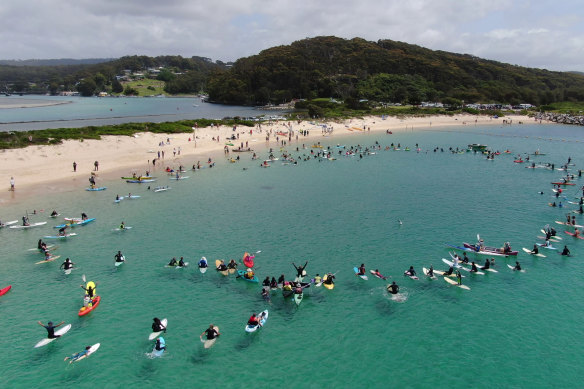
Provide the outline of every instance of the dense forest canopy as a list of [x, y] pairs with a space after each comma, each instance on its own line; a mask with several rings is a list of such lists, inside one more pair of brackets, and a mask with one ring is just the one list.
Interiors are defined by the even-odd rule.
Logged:
[[419, 46], [388, 40], [372, 42], [357, 38], [348, 40], [335, 37], [316, 37], [265, 50], [256, 55], [239, 59], [231, 66], [202, 57], [161, 56], [157, 57], [129, 56], [105, 63], [50, 66], [0, 66], [0, 91], [54, 93], [64, 90], [79, 90], [84, 96], [102, 92], [132, 94], [133, 90], [120, 84], [120, 77], [124, 72], [133, 74], [152, 69], [162, 69], [146, 76], [162, 81], [167, 94], [177, 94], [207, 92], [211, 102], [252, 105], [289, 102], [294, 99], [332, 98], [394, 103], [416, 104], [423, 101], [453, 100], [468, 102], [547, 105], [559, 101], [584, 101], [584, 75], [573, 72], [556, 72], [510, 65], [469, 55], [430, 50]]

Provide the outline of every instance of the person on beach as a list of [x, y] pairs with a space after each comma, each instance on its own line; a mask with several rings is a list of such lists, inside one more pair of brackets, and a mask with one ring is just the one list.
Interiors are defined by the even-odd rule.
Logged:
[[89, 357], [88, 353], [91, 348], [91, 346], [86, 346], [84, 350], [80, 352], [70, 355], [72, 356], [66, 357], [65, 357], [64, 361], [70, 360], [69, 364], [79, 359], [83, 356]]
[[169, 266], [173, 267], [178, 265], [178, 263], [175, 257], [173, 257], [168, 264], [168, 266]]
[[570, 256], [570, 250], [568, 249], [566, 245], [565, 245], [562, 252], [561, 251], [561, 255], [566, 256]]
[[77, 166], [76, 162], [74, 160], [73, 165], [73, 171], [76, 172]]
[[392, 284], [388, 285], [387, 287], [387, 291], [392, 294], [395, 295], [399, 293], [399, 286], [397, 285], [395, 281], [393, 281]]
[[208, 328], [204, 331], [203, 332], [200, 336], [201, 338], [204, 334], [205, 335], [207, 340], [211, 340], [216, 338], [216, 337], [220, 336], [220, 333], [215, 329], [214, 324], [210, 324]]
[[49, 321], [45, 326], [41, 321], [36, 322], [41, 326], [45, 328], [47, 331], [47, 338], [52, 339], [60, 337], [60, 335], [55, 335], [54, 331], [56, 330], [54, 329], [64, 324], [65, 322], [63, 321], [56, 325], [53, 325], [53, 321]]
[[10, 182], [10, 191], [14, 191], [15, 189], [15, 181], [14, 177], [11, 177]]
[[61, 268], [65, 270], [68, 270], [73, 268], [74, 263], [72, 262], [71, 261], [69, 257], [67, 257], [64, 262], [60, 265], [60, 269]]
[[94, 171], [98, 171], [99, 169], [99, 162], [96, 160], [94, 163]]
[[153, 317], [152, 331], [155, 332], [165, 332], [166, 334], [166, 327], [164, 326], [159, 318], [155, 317], [154, 319]]

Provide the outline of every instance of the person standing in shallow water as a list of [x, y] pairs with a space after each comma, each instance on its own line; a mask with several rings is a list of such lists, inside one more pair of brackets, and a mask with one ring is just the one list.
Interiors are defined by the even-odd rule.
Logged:
[[94, 171], [98, 171], [99, 169], [99, 162], [96, 160], [94, 163]]
[[76, 162], [73, 162], [73, 171], [76, 172], [77, 165]]
[[14, 177], [11, 177], [10, 182], [10, 191], [14, 191], [15, 189], [15, 181]]

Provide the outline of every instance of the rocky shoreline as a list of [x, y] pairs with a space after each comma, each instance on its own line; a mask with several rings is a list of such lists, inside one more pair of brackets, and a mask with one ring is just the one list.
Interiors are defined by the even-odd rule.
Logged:
[[561, 114], [544, 112], [545, 113], [538, 113], [534, 116], [536, 120], [544, 120], [562, 124], [580, 125], [584, 125], [584, 116], [582, 115]]

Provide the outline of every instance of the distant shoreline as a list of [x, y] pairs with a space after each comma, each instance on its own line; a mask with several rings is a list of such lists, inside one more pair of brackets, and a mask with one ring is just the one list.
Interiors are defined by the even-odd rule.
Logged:
[[6, 99], [2, 98], [0, 101], [0, 109], [28, 108], [32, 108], [49, 106], [53, 106], [72, 103], [72, 101], [43, 100], [35, 99]]

